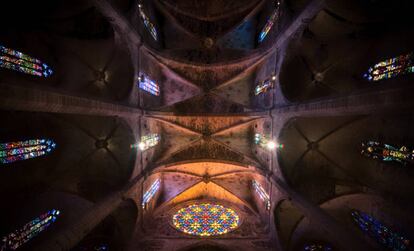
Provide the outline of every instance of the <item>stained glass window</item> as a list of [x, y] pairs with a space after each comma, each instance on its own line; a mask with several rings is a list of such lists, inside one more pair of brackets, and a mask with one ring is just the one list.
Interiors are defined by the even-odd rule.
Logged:
[[275, 148], [282, 149], [284, 148], [284, 144], [277, 143], [271, 140], [263, 135], [256, 133], [254, 137], [254, 140], [255, 144], [262, 146], [260, 147], [265, 147], [270, 150], [275, 149]]
[[148, 149], [157, 145], [160, 140], [160, 138], [159, 134], [154, 133], [156, 134], [151, 134], [145, 135], [141, 137], [141, 141], [138, 143], [131, 145], [131, 148], [138, 148], [142, 151], [144, 151]]
[[98, 245], [94, 247], [94, 250], [97, 251], [105, 251], [109, 249], [108, 246], [109, 245], [103, 244], [99, 245]]
[[280, 2], [278, 1], [276, 1], [276, 5], [277, 5], [275, 9], [271, 15], [267, 20], [266, 24], [265, 25], [261, 31], [258, 38], [258, 42], [261, 43], [265, 38], [268, 34], [274, 25], [278, 20], [279, 16], [279, 10]]
[[333, 250], [331, 246], [330, 245], [320, 244], [306, 244], [303, 248], [302, 250], [305, 251], [331, 251]]
[[273, 88], [274, 86], [274, 81], [276, 80], [276, 76], [272, 76], [272, 77], [261, 82], [255, 87], [254, 93], [256, 96], [262, 93], [264, 93]]
[[212, 236], [225, 234], [237, 228], [240, 222], [238, 214], [233, 209], [227, 208], [221, 205], [206, 203], [200, 204], [193, 204], [184, 208], [181, 208], [173, 217], [173, 225], [179, 230], [187, 234], [199, 236]]
[[48, 228], [51, 224], [55, 222], [60, 214], [60, 210], [53, 209], [43, 214], [26, 224], [21, 228], [13, 232], [2, 238], [2, 244], [0, 250], [3, 251], [11, 250], [15, 250]]
[[49, 77], [53, 72], [51, 68], [46, 64], [37, 59], [32, 57], [28, 55], [12, 49], [0, 45], [0, 67], [24, 73], [41, 77]]
[[141, 73], [139, 79], [138, 78], [139, 84], [139, 88], [143, 90], [152, 94], [152, 95], [159, 96], [160, 94], [160, 88], [158, 84], [147, 75], [143, 73]]
[[270, 198], [269, 196], [261, 185], [257, 181], [253, 180], [252, 183], [252, 185], [256, 192], [263, 201], [265, 202], [266, 210], [270, 210], [271, 206]]
[[142, 208], [145, 208], [146, 206], [149, 202], [154, 196], [160, 187], [160, 183], [161, 183], [160, 179], [158, 179], [154, 181], [148, 190], [144, 193], [142, 201]]
[[158, 39], [158, 34], [156, 29], [154, 25], [150, 20], [149, 18], [145, 13], [142, 5], [140, 4], [138, 5], [139, 13], [139, 14], [145, 26], [150, 33], [154, 40], [157, 41]]
[[399, 163], [403, 165], [414, 162], [414, 150], [410, 149], [405, 146], [398, 147], [387, 144], [382, 143], [375, 141], [368, 141], [362, 143], [362, 149], [361, 154], [367, 157], [374, 159], [380, 160], [384, 162], [395, 162]]
[[380, 62], [373, 66], [369, 68], [367, 73], [364, 74], [364, 78], [370, 81], [376, 81], [393, 78], [402, 75], [414, 72], [414, 54], [412, 51], [411, 53], [388, 59]]
[[366, 213], [356, 210], [352, 210], [351, 214], [354, 221], [360, 229], [368, 235], [376, 240], [380, 244], [387, 249], [394, 251], [399, 251], [412, 250], [412, 246], [410, 244], [410, 240], [409, 240], [398, 233], [394, 231], [376, 219]]
[[49, 153], [56, 148], [56, 144], [54, 141], [46, 139], [34, 139], [30, 140], [4, 143], [0, 143], [0, 163], [5, 164], [37, 157], [45, 155]]

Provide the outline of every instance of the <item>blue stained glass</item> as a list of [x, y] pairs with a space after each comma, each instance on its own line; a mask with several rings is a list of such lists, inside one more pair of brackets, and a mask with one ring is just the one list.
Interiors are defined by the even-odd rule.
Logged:
[[42, 232], [46, 230], [49, 226], [55, 222], [60, 214], [60, 210], [53, 209], [43, 214], [26, 224], [21, 228], [7, 235], [2, 238], [2, 242], [0, 250], [2, 251], [15, 250], [23, 245]]
[[151, 22], [149, 18], [145, 13], [141, 4], [138, 5], [139, 9], [139, 13], [142, 20], [145, 26], [150, 33], [154, 40], [157, 41], [158, 39], [158, 34], [154, 24]]
[[150, 187], [145, 193], [143, 196], [142, 203], [142, 208], [145, 208], [146, 206], [149, 202], [154, 196], [159, 189], [160, 187], [161, 182], [160, 179], [155, 180], [153, 183]]
[[268, 19], [265, 25], [261, 31], [258, 38], [258, 42], [261, 43], [266, 37], [274, 25], [278, 20], [279, 16], [279, 7], [280, 3], [278, 0], [277, 5], [277, 7], [276, 8]]
[[25, 160], [49, 154], [51, 152], [56, 148], [56, 144], [54, 141], [47, 139], [34, 139], [30, 140], [4, 143], [0, 143], [0, 164], [6, 164], [22, 160]]
[[143, 90], [152, 94], [152, 95], [159, 96], [160, 94], [160, 88], [158, 84], [147, 75], [143, 73], [141, 73], [139, 79], [138, 78], [139, 84], [139, 88]]
[[351, 214], [354, 221], [361, 230], [374, 239], [385, 248], [394, 251], [399, 251], [412, 250], [412, 247], [410, 245], [410, 240], [409, 240], [398, 233], [394, 231], [376, 219], [366, 213], [356, 210], [352, 210]]
[[0, 45], [0, 67], [3, 68], [13, 70], [27, 74], [42, 77], [48, 77], [53, 74], [52, 70], [48, 65], [44, 63], [39, 60], [15, 50], [8, 48], [4, 46]]

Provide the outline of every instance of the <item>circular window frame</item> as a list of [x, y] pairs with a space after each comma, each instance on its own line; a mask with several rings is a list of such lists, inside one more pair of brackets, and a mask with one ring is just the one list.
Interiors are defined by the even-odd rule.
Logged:
[[[237, 209], [233, 206], [228, 205], [229, 203], [222, 202], [218, 201], [191, 201], [175, 206], [171, 211], [170, 209], [169, 219], [170, 217], [169, 223], [172, 228], [178, 233], [182, 234], [188, 237], [189, 238], [224, 238], [241, 227], [244, 221], [244, 214], [240, 212], [241, 211]], [[214, 235], [207, 236], [203, 236], [195, 234], [187, 233], [178, 228], [174, 225], [174, 221], [173, 217], [177, 214], [180, 209], [186, 208], [192, 205], [199, 205], [202, 204], [208, 204], [221, 206], [227, 209], [229, 209], [233, 210], [238, 217], [238, 223], [237, 227], [234, 228], [225, 233]]]

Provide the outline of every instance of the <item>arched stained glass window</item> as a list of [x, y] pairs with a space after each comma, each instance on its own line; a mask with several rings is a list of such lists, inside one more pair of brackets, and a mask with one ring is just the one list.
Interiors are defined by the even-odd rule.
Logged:
[[320, 244], [316, 244], [312, 243], [314, 244], [307, 244], [303, 247], [302, 251], [331, 251], [333, 250], [331, 246], [330, 245]]
[[398, 251], [413, 250], [410, 244], [410, 240], [404, 237], [400, 234], [394, 231], [376, 219], [366, 213], [356, 210], [352, 210], [351, 214], [354, 221], [360, 229], [368, 235], [376, 240], [380, 244], [387, 249], [394, 251]]
[[0, 45], [0, 67], [24, 73], [41, 77], [48, 77], [53, 74], [52, 69], [46, 64], [37, 59], [32, 57], [28, 55], [12, 49]]
[[159, 96], [160, 94], [160, 88], [158, 84], [147, 75], [143, 73], [141, 73], [138, 80], [139, 82], [139, 88], [143, 90], [152, 94], [152, 95]]
[[276, 80], [276, 76], [272, 76], [272, 77], [261, 82], [257, 85], [256, 85], [254, 93], [256, 96], [262, 93], [264, 93], [273, 88], [274, 86], [274, 81]]
[[260, 184], [260, 183], [254, 180], [252, 181], [252, 185], [254, 189], [261, 199], [265, 204], [266, 208], [266, 210], [270, 210], [271, 206], [271, 203], [269, 195], [268, 195], [264, 189]]
[[148, 16], [145, 13], [142, 4], [138, 4], [139, 14], [145, 26], [150, 33], [154, 40], [157, 41], [158, 39], [158, 34], [156, 29], [154, 25], [150, 20]]
[[60, 210], [53, 209], [43, 214], [26, 224], [21, 228], [3, 237], [2, 240], [1, 251], [15, 250], [21, 246], [26, 243], [39, 234], [44, 231], [52, 224], [55, 222], [60, 214]]
[[30, 140], [4, 143], [0, 143], [0, 163], [4, 164], [11, 163], [16, 161], [25, 160], [45, 155], [49, 153], [56, 148], [56, 144], [54, 141], [47, 139], [34, 139]]
[[398, 147], [387, 144], [382, 143], [375, 141], [368, 141], [362, 143], [362, 150], [361, 152], [364, 156], [383, 161], [384, 162], [396, 162], [405, 165], [409, 163], [414, 163], [414, 150], [409, 149], [405, 146]]
[[199, 236], [213, 236], [225, 234], [235, 229], [239, 226], [240, 220], [238, 214], [232, 209], [217, 204], [203, 203], [201, 204], [193, 204], [184, 208], [181, 208], [173, 217], [173, 225], [179, 230], [187, 234]]
[[159, 189], [160, 187], [161, 182], [160, 179], [158, 179], [154, 181], [148, 190], [144, 193], [142, 201], [142, 208], [145, 208], [146, 206], [154, 196]]
[[261, 147], [266, 148], [270, 150], [272, 150], [276, 148], [278, 149], [282, 149], [284, 148], [284, 144], [277, 143], [271, 140], [265, 136], [261, 134], [257, 133], [256, 133], [254, 137], [254, 143], [261, 146]]
[[279, 18], [279, 10], [280, 2], [278, 1], [276, 1], [276, 7], [274, 11], [273, 11], [271, 15], [267, 20], [266, 24], [265, 25], [259, 34], [258, 41], [258, 43], [261, 43], [263, 41]]
[[367, 73], [364, 74], [364, 78], [370, 81], [378, 81], [393, 78], [402, 75], [410, 73], [414, 73], [414, 52], [411, 53], [388, 59], [380, 62], [369, 68]]
[[144, 151], [148, 149], [157, 145], [160, 140], [160, 138], [159, 134], [153, 133], [155, 134], [151, 134], [145, 135], [141, 137], [141, 141], [138, 143], [131, 145], [131, 148], [138, 148], [142, 151]]

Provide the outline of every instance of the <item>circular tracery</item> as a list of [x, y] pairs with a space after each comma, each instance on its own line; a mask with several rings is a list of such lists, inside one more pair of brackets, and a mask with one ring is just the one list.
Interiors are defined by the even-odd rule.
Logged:
[[173, 225], [179, 230], [185, 233], [198, 236], [212, 236], [225, 234], [237, 228], [240, 222], [238, 214], [233, 209], [227, 208], [221, 205], [206, 203], [200, 204], [193, 204], [180, 209], [173, 217]]

